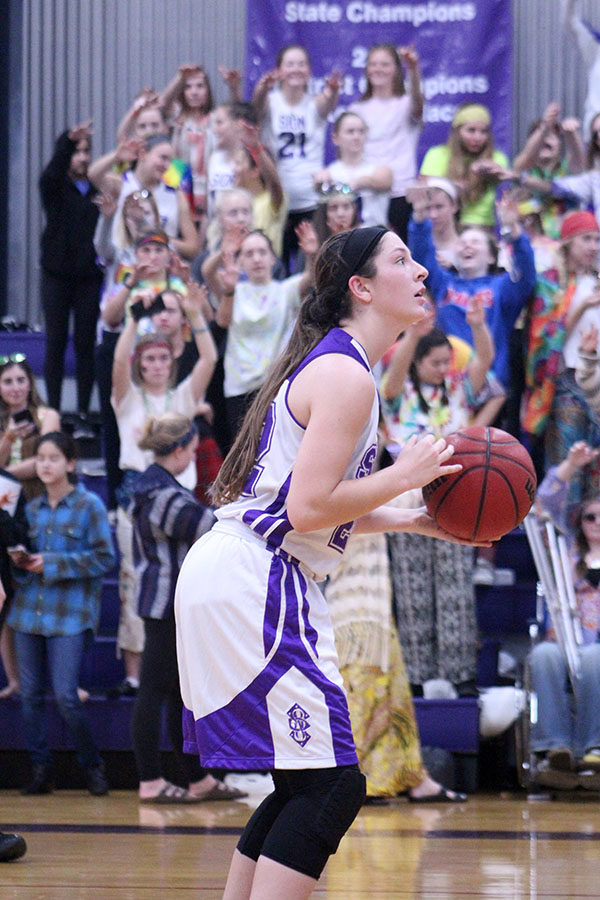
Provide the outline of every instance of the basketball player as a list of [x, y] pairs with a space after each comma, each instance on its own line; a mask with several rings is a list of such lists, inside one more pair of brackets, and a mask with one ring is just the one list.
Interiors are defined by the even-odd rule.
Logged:
[[303, 302], [292, 337], [250, 409], [215, 485], [218, 523], [190, 551], [181, 569], [176, 596], [177, 639], [184, 712], [185, 750], [198, 750], [205, 767], [272, 770], [275, 789], [248, 821], [232, 860], [223, 900], [302, 900], [309, 897], [328, 859], [354, 819], [365, 797], [365, 779], [359, 771], [326, 603], [317, 585], [335, 565], [353, 527], [358, 531], [406, 530], [447, 538], [423, 510], [390, 509], [384, 505], [399, 493], [461, 468], [448, 464], [454, 448], [430, 436], [409, 440], [393, 466], [370, 475], [375, 457], [378, 401], [371, 368], [403, 329], [423, 316], [425, 269], [413, 260], [406, 246], [394, 233], [378, 226], [336, 234], [324, 244], [316, 260], [316, 286]]

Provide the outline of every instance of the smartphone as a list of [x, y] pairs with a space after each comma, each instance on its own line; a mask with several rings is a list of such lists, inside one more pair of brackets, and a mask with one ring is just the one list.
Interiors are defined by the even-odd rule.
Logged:
[[145, 306], [142, 300], [138, 300], [131, 305], [130, 309], [130, 313], [134, 321], [138, 322], [145, 317], [149, 315], [148, 309]]
[[27, 422], [35, 424], [34, 419], [29, 409], [25, 409], [15, 413], [12, 417], [15, 424], [22, 422]]
[[32, 555], [21, 545], [7, 548], [7, 551], [15, 565], [19, 566], [23, 566], [27, 564], [31, 558]]
[[161, 292], [155, 299], [150, 306], [147, 311], [147, 315], [152, 316], [164, 310], [165, 306]]
[[159, 294], [151, 304], [147, 308], [141, 299], [133, 303], [130, 308], [130, 312], [133, 318], [136, 322], [146, 317], [150, 317], [166, 308], [161, 295]]

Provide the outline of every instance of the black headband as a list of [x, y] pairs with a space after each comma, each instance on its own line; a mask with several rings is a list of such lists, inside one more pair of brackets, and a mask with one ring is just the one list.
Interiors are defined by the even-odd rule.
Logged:
[[365, 261], [369, 258], [373, 249], [387, 232], [389, 230], [382, 226], [372, 226], [353, 229], [349, 234], [345, 242], [341, 252], [341, 256], [348, 270], [348, 278], [360, 270]]
[[193, 438], [197, 433], [197, 428], [194, 422], [192, 422], [190, 429], [180, 438], [176, 440], [166, 447], [161, 450], [160, 457], [165, 457], [180, 447], [185, 447]]

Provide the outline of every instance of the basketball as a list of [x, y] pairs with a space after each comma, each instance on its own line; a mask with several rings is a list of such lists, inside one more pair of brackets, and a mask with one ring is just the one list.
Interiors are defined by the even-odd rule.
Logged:
[[440, 527], [456, 537], [476, 541], [496, 540], [519, 525], [530, 509], [535, 498], [537, 482], [534, 466], [527, 450], [514, 436], [494, 427], [472, 426], [446, 436], [446, 442], [454, 446], [454, 453], [448, 464], [459, 463], [464, 467], [461, 472], [438, 478], [423, 488], [423, 495], [428, 512]]

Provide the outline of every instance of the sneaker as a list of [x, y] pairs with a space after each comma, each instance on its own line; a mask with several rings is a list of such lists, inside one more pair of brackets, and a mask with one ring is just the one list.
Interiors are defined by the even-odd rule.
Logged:
[[40, 795], [52, 793], [54, 789], [54, 777], [52, 769], [48, 766], [39, 764], [33, 766], [32, 780], [20, 790], [22, 795]]
[[487, 559], [478, 557], [472, 575], [472, 583], [475, 585], [493, 586], [495, 577], [495, 566]]
[[138, 691], [138, 687], [133, 685], [126, 677], [122, 682], [106, 690], [106, 697], [110, 699], [119, 699], [125, 697], [135, 697]]
[[86, 779], [89, 793], [94, 796], [101, 796], [105, 795], [109, 792], [109, 788], [105, 773], [104, 763], [101, 761], [98, 765], [90, 767], [86, 770]]
[[26, 843], [23, 837], [17, 834], [5, 833], [0, 832], [0, 862], [5, 862], [17, 859], [21, 857], [25, 854], [27, 847]]

